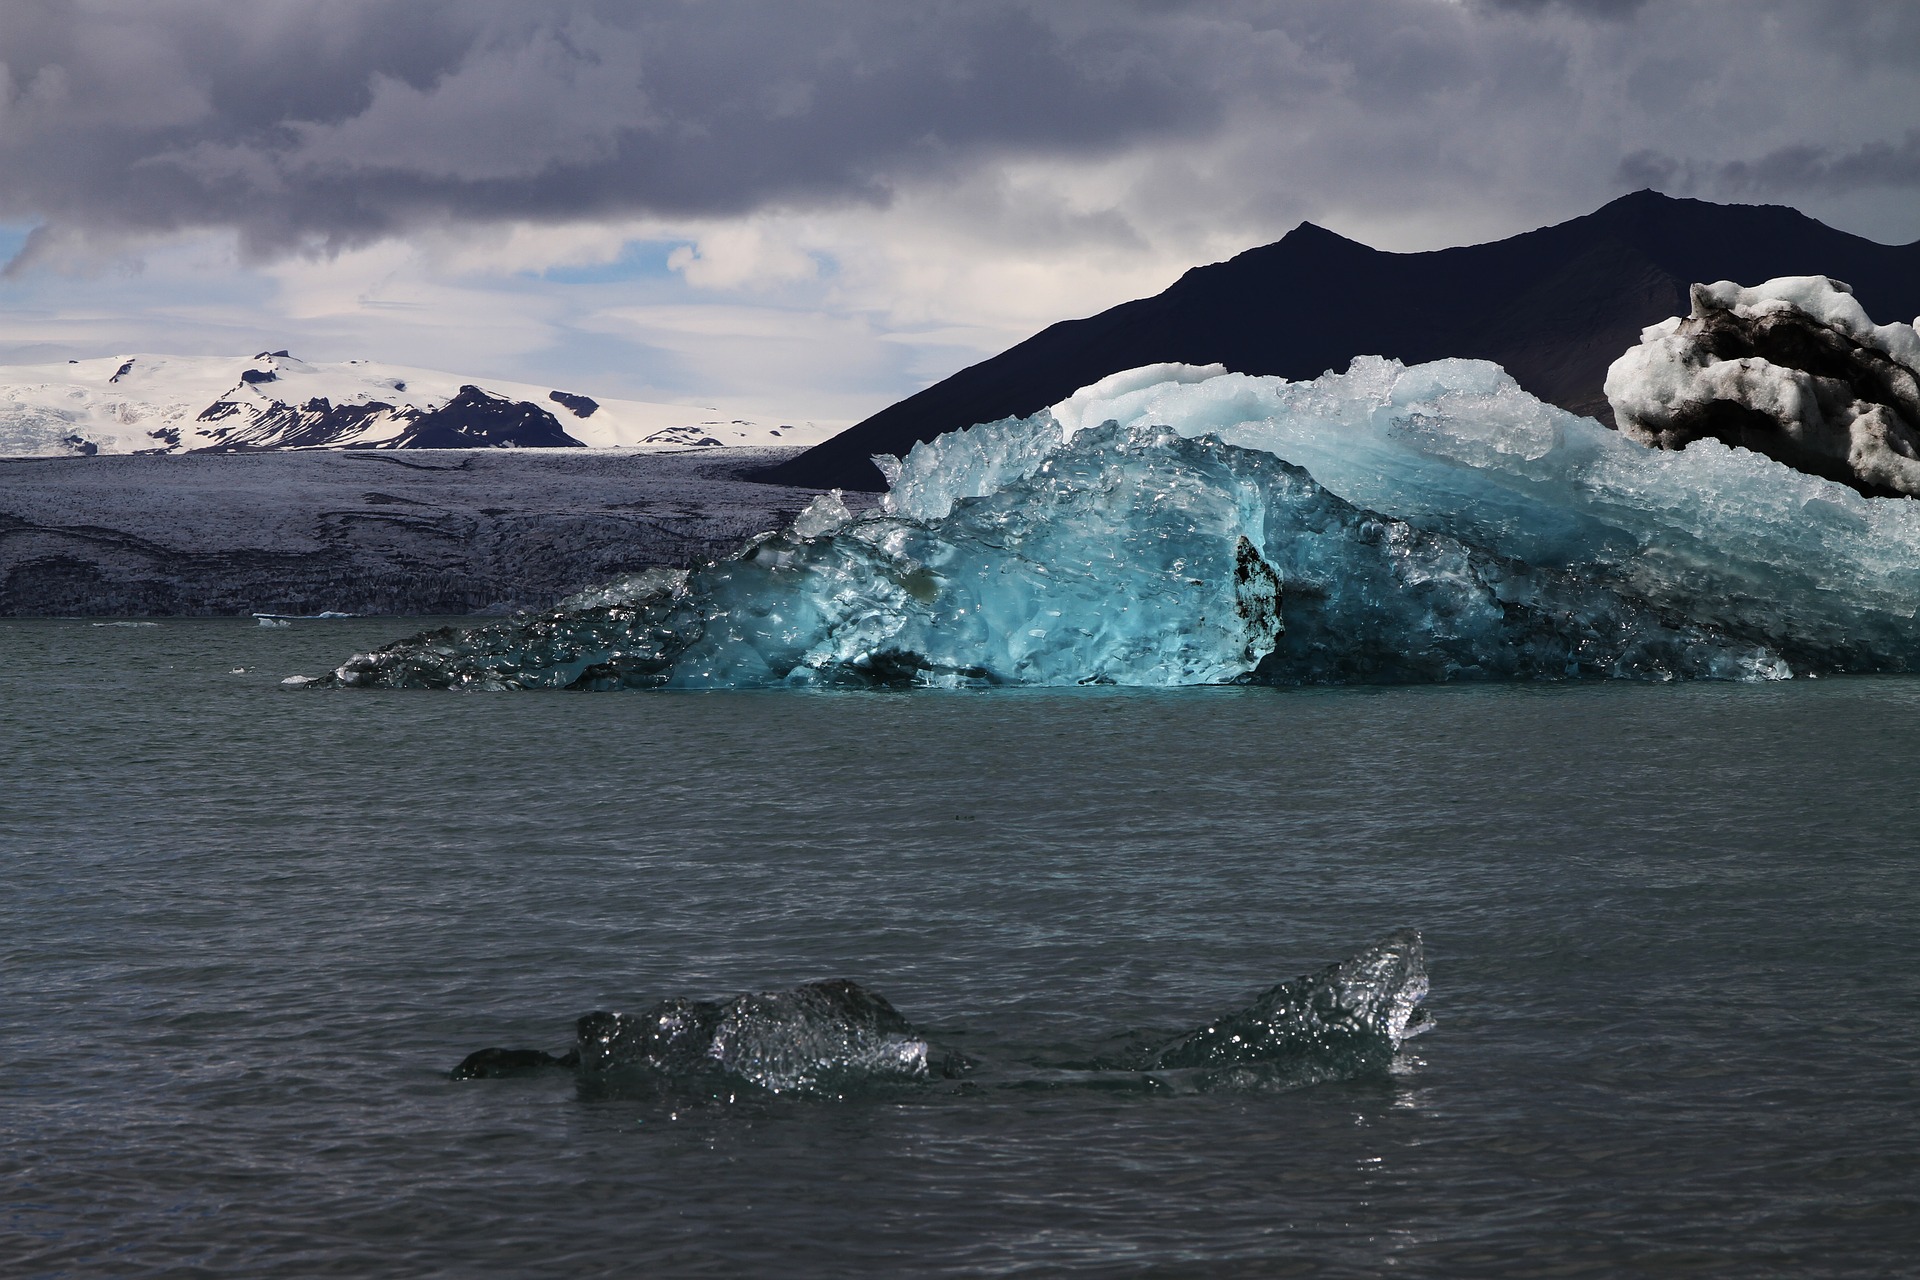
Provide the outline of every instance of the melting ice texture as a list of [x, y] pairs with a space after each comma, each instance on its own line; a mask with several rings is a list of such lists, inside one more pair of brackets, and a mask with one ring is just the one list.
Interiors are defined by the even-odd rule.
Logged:
[[1247, 1007], [1146, 1052], [1137, 1067], [1164, 1083], [1171, 1073], [1184, 1073], [1187, 1082], [1204, 1088], [1279, 1083], [1299, 1085], [1378, 1074], [1389, 1069], [1403, 1042], [1433, 1026], [1422, 1003], [1429, 989], [1421, 938], [1417, 931], [1401, 930], [1361, 953], [1311, 975], [1281, 983], [1261, 994]]
[[787, 529], [757, 538], [735, 557], [685, 573], [653, 571], [576, 597], [548, 615], [426, 635], [348, 661], [325, 682], [351, 686], [466, 688], [710, 688], [821, 684], [1202, 684], [1592, 677], [1774, 679], [1800, 671], [1908, 670], [1920, 664], [1920, 503], [1873, 498], [1708, 439], [1679, 452], [1657, 451], [1530, 397], [1495, 364], [1457, 359], [1415, 366], [1364, 356], [1345, 373], [1297, 383], [1174, 364], [1115, 374], [1043, 412], [941, 436], [887, 466], [892, 484], [878, 511], [855, 518], [835, 496], [821, 497]]
[[576, 1052], [581, 1076], [604, 1083], [727, 1089], [741, 1084], [774, 1093], [831, 1094], [873, 1083], [920, 1081], [955, 1069], [884, 998], [846, 980], [830, 980], [783, 991], [745, 994], [725, 1002], [668, 999], [637, 1015], [597, 1012], [579, 1019]]
[[1144, 1047], [1123, 1060], [1063, 1071], [977, 1063], [932, 1044], [883, 997], [845, 979], [805, 984], [789, 990], [745, 994], [723, 1002], [668, 998], [635, 1015], [597, 1011], [578, 1019], [576, 1045], [561, 1058], [535, 1050], [486, 1049], [471, 1055], [451, 1072], [455, 1080], [512, 1075], [551, 1066], [572, 1067], [582, 1085], [598, 1093], [735, 1097], [740, 1093], [844, 1097], [868, 1090], [981, 1073], [984, 1083], [1010, 1087], [1118, 1086], [1159, 1092], [1243, 1088], [1289, 1088], [1388, 1072], [1402, 1043], [1432, 1026], [1421, 1004], [1429, 989], [1419, 932], [1402, 929], [1348, 959], [1265, 991], [1247, 1007], [1161, 1044]]

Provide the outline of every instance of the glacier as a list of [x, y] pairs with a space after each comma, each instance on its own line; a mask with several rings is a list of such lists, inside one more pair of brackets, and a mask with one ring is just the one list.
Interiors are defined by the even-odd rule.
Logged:
[[351, 659], [312, 685], [466, 689], [701, 689], [792, 686], [1186, 685], [1595, 678], [1769, 680], [1805, 673], [1909, 670], [1920, 664], [1920, 503], [1870, 496], [1709, 437], [1678, 451], [1658, 450], [1531, 398], [1493, 363], [1449, 359], [1416, 366], [1362, 356], [1344, 373], [1298, 382], [1174, 364], [1118, 373], [1037, 414], [946, 434], [882, 463], [891, 483], [877, 510], [857, 515], [832, 493], [731, 556], [687, 572], [649, 571], [574, 597], [547, 614], [425, 634]]

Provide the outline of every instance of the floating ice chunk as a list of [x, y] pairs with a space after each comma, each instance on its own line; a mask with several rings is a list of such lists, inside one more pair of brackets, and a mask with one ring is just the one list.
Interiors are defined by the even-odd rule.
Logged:
[[[351, 661], [335, 674], [342, 684], [453, 687], [727, 687], [817, 683], [1028, 684], [1108, 683], [1158, 685], [1219, 682], [1245, 676], [1271, 651], [1280, 632], [1278, 579], [1258, 549], [1266, 538], [1260, 475], [1236, 476], [1235, 467], [1276, 465], [1211, 443], [1182, 441], [1165, 430], [1098, 434], [1078, 454], [1062, 455], [1037, 474], [933, 523], [882, 514], [809, 538], [796, 529], [759, 538], [739, 555], [676, 579], [661, 575], [578, 598], [544, 618], [441, 633]], [[1283, 483], [1311, 490], [1311, 481], [1289, 475]]]
[[948, 1060], [932, 1048], [884, 998], [844, 979], [806, 984], [789, 990], [746, 994], [724, 1002], [669, 998], [636, 1015], [596, 1012], [579, 1019], [574, 1060], [583, 1076], [656, 1086], [749, 1085], [772, 1093], [831, 1094], [876, 1083], [921, 1081], [950, 1071]]
[[1145, 1053], [1141, 1070], [1201, 1070], [1206, 1085], [1263, 1081], [1277, 1077], [1291, 1085], [1371, 1075], [1388, 1069], [1404, 1040], [1429, 1030], [1433, 1024], [1421, 1003], [1430, 990], [1420, 934], [1416, 930], [1401, 930], [1365, 951], [1313, 974], [1275, 985], [1246, 1007]]
[[340, 685], [475, 688], [749, 687], [779, 684], [1115, 684], [1161, 686], [1259, 680], [1275, 682], [1589, 676], [1768, 678], [1788, 672], [1781, 655], [1750, 638], [1696, 625], [1581, 573], [1538, 569], [1345, 502], [1278, 457], [1152, 425], [1084, 429], [1017, 478], [928, 519], [881, 513], [819, 537], [767, 534], [737, 556], [686, 575], [616, 586], [546, 616], [464, 631], [447, 630], [354, 658], [333, 674]]
[[808, 983], [789, 990], [746, 994], [721, 1002], [672, 997], [636, 1014], [593, 1012], [578, 1019], [575, 1046], [562, 1056], [529, 1049], [484, 1049], [468, 1056], [450, 1073], [455, 1080], [515, 1075], [555, 1066], [577, 1069], [584, 1083], [616, 1090], [700, 1092], [726, 1095], [744, 1086], [774, 1094], [838, 1095], [874, 1085], [917, 1082], [959, 1071], [961, 1059], [932, 1047], [884, 998], [846, 979]]
[[743, 1087], [778, 1094], [844, 1097], [880, 1085], [914, 1084], [981, 1071], [986, 1083], [1007, 1087], [1118, 1086], [1152, 1091], [1305, 1085], [1377, 1074], [1391, 1068], [1403, 1041], [1432, 1027], [1422, 1003], [1429, 991], [1421, 938], [1415, 930], [1401, 930], [1344, 961], [1269, 989], [1241, 1010], [1127, 1059], [1063, 1068], [1033, 1068], [1020, 1063], [984, 1064], [934, 1045], [881, 996], [843, 978], [718, 1001], [677, 998], [661, 1000], [638, 1014], [594, 1012], [578, 1019], [574, 1046], [561, 1056], [539, 1050], [490, 1048], [470, 1054], [449, 1074], [457, 1080], [518, 1075], [558, 1067], [576, 1070], [582, 1083], [597, 1090], [684, 1093], [732, 1097]]

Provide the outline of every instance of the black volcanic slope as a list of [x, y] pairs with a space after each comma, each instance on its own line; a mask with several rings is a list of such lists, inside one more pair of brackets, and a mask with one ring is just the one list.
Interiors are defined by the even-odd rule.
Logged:
[[784, 484], [861, 489], [883, 487], [870, 454], [903, 454], [917, 441], [980, 422], [1033, 413], [1109, 373], [1154, 362], [1219, 363], [1239, 372], [1303, 379], [1345, 367], [1354, 355], [1379, 354], [1414, 363], [1451, 356], [1496, 360], [1536, 397], [1613, 424], [1601, 389], [1607, 367], [1651, 323], [1688, 312], [1688, 285], [1727, 279], [1750, 285], [1781, 275], [1823, 274], [1848, 282], [1875, 321], [1910, 320], [1920, 311], [1920, 243], [1890, 247], [1829, 228], [1795, 210], [1774, 206], [1728, 206], [1639, 191], [1578, 219], [1493, 243], [1412, 254], [1384, 253], [1304, 222], [1280, 241], [1187, 273], [1164, 292], [1079, 320], [1062, 322], [869, 418], [759, 478]]
[[489, 395], [474, 385], [462, 385], [458, 395], [436, 409], [418, 416], [387, 448], [582, 447], [581, 442], [568, 435], [549, 411], [530, 402], [517, 402]]

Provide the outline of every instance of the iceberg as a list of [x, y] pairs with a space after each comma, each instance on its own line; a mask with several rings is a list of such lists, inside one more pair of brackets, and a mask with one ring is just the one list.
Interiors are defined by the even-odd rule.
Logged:
[[1412, 367], [1364, 356], [1346, 372], [1301, 382], [1169, 364], [1113, 375], [1038, 414], [949, 433], [884, 463], [892, 482], [878, 509], [856, 516], [836, 494], [822, 495], [787, 528], [759, 536], [733, 556], [690, 571], [649, 571], [574, 597], [552, 612], [469, 629], [444, 629], [353, 657], [315, 685], [467, 689], [699, 689], [792, 686], [1174, 685], [1594, 678], [1771, 680], [1801, 672], [1904, 671], [1920, 665], [1920, 503], [1874, 497], [1711, 438], [1661, 451], [1536, 400], [1489, 362], [1450, 359]]
[[1123, 1059], [1065, 1068], [983, 1064], [937, 1046], [913, 1027], [885, 998], [845, 978], [809, 983], [788, 990], [742, 994], [726, 1001], [668, 998], [636, 1014], [596, 1011], [577, 1019], [575, 1044], [561, 1056], [534, 1049], [487, 1048], [469, 1055], [449, 1073], [454, 1081], [518, 1076], [556, 1067], [572, 1070], [583, 1087], [602, 1094], [680, 1094], [733, 1099], [741, 1092], [840, 1098], [871, 1089], [980, 1075], [983, 1083], [1007, 1088], [1116, 1087], [1156, 1092], [1299, 1086], [1387, 1073], [1405, 1041], [1433, 1026], [1422, 1004], [1429, 990], [1421, 936], [1404, 928], [1346, 960], [1264, 991], [1247, 1006], [1166, 1042], [1137, 1050]]

